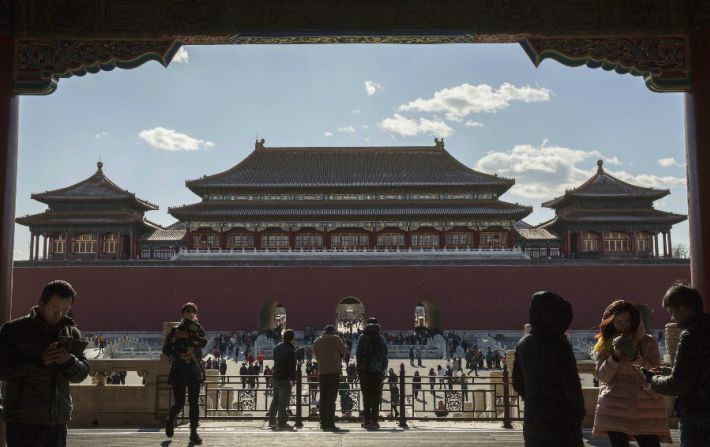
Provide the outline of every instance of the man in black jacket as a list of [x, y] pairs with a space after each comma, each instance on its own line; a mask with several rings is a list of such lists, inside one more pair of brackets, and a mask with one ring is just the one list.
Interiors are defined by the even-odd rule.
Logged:
[[68, 282], [57, 280], [46, 285], [41, 294], [38, 306], [34, 307], [27, 316], [5, 323], [0, 330], [0, 380], [5, 381], [2, 393], [4, 397], [4, 418], [7, 424], [6, 437], [8, 447], [38, 445], [50, 447], [62, 447], [66, 445], [67, 426], [72, 410], [69, 382], [78, 383], [84, 380], [89, 372], [89, 366], [80, 348], [72, 347], [81, 345], [80, 333], [73, 320], [67, 316], [77, 294]]
[[537, 292], [532, 297], [529, 313], [532, 332], [521, 339], [517, 344], [512, 378], [513, 387], [525, 401], [524, 425], [523, 430], [526, 447], [541, 447], [554, 446], [579, 447], [583, 446], [582, 423], [585, 416], [585, 408], [581, 385], [571, 345], [565, 336], [565, 332], [571, 324], [573, 318], [571, 305], [561, 297], [551, 292]]
[[292, 343], [295, 335], [293, 330], [288, 329], [283, 332], [283, 342], [277, 345], [274, 349], [273, 354], [274, 364], [272, 374], [273, 392], [273, 396], [269, 411], [269, 427], [273, 429], [284, 430], [291, 430], [294, 428], [287, 423], [288, 417], [287, 411], [290, 402], [292, 386], [296, 379], [296, 361], [295, 348]]
[[376, 318], [370, 318], [358, 342], [356, 354], [357, 369], [363, 397], [363, 420], [361, 425], [368, 430], [375, 430], [379, 428], [378, 418], [379, 407], [382, 394], [382, 384], [388, 365], [388, 351], [386, 341], [380, 333], [380, 327]]
[[707, 364], [710, 357], [710, 314], [703, 314], [703, 301], [698, 291], [682, 284], [674, 284], [666, 293], [663, 299], [663, 305], [669, 312], [680, 328], [684, 329], [680, 336], [674, 365], [671, 371], [658, 369], [644, 372], [653, 390], [661, 394], [677, 396], [675, 407], [679, 422], [681, 447], [710, 446], [710, 369]]
[[188, 302], [181, 309], [182, 319], [180, 323], [172, 328], [165, 340], [163, 348], [163, 354], [170, 357], [171, 365], [168, 380], [172, 386], [175, 401], [169, 412], [165, 428], [167, 437], [173, 437], [175, 418], [183, 409], [185, 405], [185, 393], [187, 388], [189, 408], [189, 416], [191, 433], [189, 438], [192, 443], [200, 445], [202, 441], [197, 432], [197, 428], [199, 421], [199, 396], [202, 380], [202, 350], [207, 343], [204, 330], [197, 320], [198, 309], [194, 303]]

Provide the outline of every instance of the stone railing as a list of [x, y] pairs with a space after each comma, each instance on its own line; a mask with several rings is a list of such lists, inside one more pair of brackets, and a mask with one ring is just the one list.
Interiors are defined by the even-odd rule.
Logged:
[[277, 255], [282, 258], [290, 258], [297, 259], [302, 258], [313, 259], [345, 256], [350, 257], [367, 257], [374, 256], [378, 258], [398, 257], [415, 258], [422, 256], [433, 257], [442, 256], [449, 257], [460, 257], [529, 259], [528, 255], [518, 247], [510, 248], [413, 248], [349, 248], [327, 249], [249, 249], [182, 249], [171, 259], [256, 259], [271, 258]]
[[[166, 385], [158, 383], [158, 378], [167, 376], [169, 369], [169, 361], [160, 359], [148, 360], [122, 359], [89, 360], [92, 384], [82, 384], [72, 385], [71, 390], [74, 407], [71, 423], [73, 427], [110, 426], [160, 426], [164, 421], [165, 415], [157, 413], [157, 408], [164, 408], [166, 404], [158, 399], [169, 399], [169, 393], [165, 392]], [[143, 379], [143, 385], [105, 386], [106, 380], [114, 371], [134, 371]], [[162, 391], [158, 393], [161, 384]]]

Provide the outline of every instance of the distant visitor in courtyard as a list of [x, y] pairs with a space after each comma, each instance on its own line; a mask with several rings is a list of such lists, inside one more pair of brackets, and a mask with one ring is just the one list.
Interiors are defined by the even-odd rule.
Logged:
[[610, 304], [604, 311], [597, 336], [598, 341], [594, 348], [596, 358], [595, 377], [600, 381], [600, 390], [595, 413], [593, 436], [601, 436], [608, 435], [612, 447], [628, 447], [630, 440], [636, 440], [640, 447], [658, 447], [661, 440], [670, 441], [670, 434], [665, 404], [662, 396], [652, 391], [638, 370], [641, 366], [650, 369], [660, 366], [660, 352], [655, 338], [647, 334], [638, 307], [629, 301], [617, 300]]
[[340, 429], [335, 426], [335, 415], [336, 401], [340, 383], [340, 377], [342, 369], [342, 360], [348, 351], [341, 339], [336, 333], [336, 328], [332, 325], [326, 326], [322, 335], [315, 340], [313, 347], [313, 351], [316, 357], [318, 364], [318, 379], [320, 391], [319, 413], [321, 419], [320, 423], [322, 431], [337, 431]]
[[296, 358], [295, 349], [293, 342], [295, 335], [294, 331], [290, 329], [286, 329], [283, 333], [283, 342], [278, 344], [273, 351], [273, 356], [274, 364], [272, 372], [273, 396], [269, 411], [269, 428], [279, 430], [290, 430], [294, 428], [288, 424], [288, 407], [290, 402], [292, 387], [296, 380]]
[[524, 438], [526, 447], [544, 447], [555, 446], [578, 447], [583, 445], [581, 428], [585, 413], [583, 394], [572, 347], [565, 334], [573, 319], [572, 306], [561, 297], [551, 292], [537, 292], [532, 297], [529, 314], [531, 329], [530, 334], [524, 336], [517, 344], [512, 380], [514, 388], [525, 401], [524, 424]]
[[386, 341], [381, 334], [380, 326], [376, 318], [371, 317], [367, 320], [367, 324], [358, 342], [356, 353], [357, 370], [363, 397], [363, 415], [362, 426], [369, 430], [375, 430], [380, 428], [379, 421], [379, 410], [382, 393], [382, 382], [388, 369], [388, 350]]
[[643, 371], [652, 389], [661, 394], [677, 396], [675, 408], [679, 421], [681, 447], [710, 446], [710, 369], [707, 364], [710, 357], [710, 315], [704, 313], [702, 297], [697, 290], [681, 284], [675, 284], [666, 292], [662, 302], [664, 308], [672, 315], [673, 319], [683, 331], [680, 336], [674, 365], [672, 369], [660, 368]]
[[179, 324], [173, 327], [164, 342], [163, 353], [170, 358], [171, 364], [168, 380], [173, 389], [174, 404], [170, 409], [165, 426], [166, 435], [171, 438], [174, 433], [175, 418], [183, 409], [185, 405], [185, 395], [187, 390], [189, 409], [190, 433], [190, 442], [200, 445], [202, 441], [197, 432], [197, 428], [199, 424], [199, 394], [203, 378], [201, 363], [202, 357], [202, 350], [207, 344], [204, 330], [197, 319], [198, 309], [194, 303], [189, 302], [182, 306], [181, 313], [182, 318]]
[[28, 315], [6, 323], [0, 328], [0, 380], [4, 381], [2, 392], [4, 408], [3, 417], [6, 423], [6, 442], [8, 447], [40, 446], [47, 447], [66, 447], [67, 427], [72, 411], [72, 403], [69, 384], [82, 382], [89, 374], [89, 366], [83, 352], [86, 346], [74, 321], [68, 315], [77, 293], [68, 282], [57, 280], [47, 284], [41, 292], [38, 305], [32, 308]]

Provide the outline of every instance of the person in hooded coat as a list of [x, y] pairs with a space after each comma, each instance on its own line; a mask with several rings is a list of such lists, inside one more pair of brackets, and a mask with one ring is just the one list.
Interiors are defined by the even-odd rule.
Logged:
[[585, 413], [584, 401], [572, 346], [564, 335], [573, 318], [571, 305], [561, 297], [551, 292], [538, 292], [533, 295], [529, 310], [531, 329], [531, 333], [523, 337], [517, 344], [512, 378], [514, 390], [525, 400], [524, 425], [524, 438], [526, 447], [544, 447], [554, 446], [577, 447], [583, 445], [581, 426]]

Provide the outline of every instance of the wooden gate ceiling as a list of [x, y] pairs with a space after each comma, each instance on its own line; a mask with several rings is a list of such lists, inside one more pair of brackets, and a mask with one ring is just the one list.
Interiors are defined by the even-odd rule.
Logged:
[[570, 66], [582, 65], [641, 76], [653, 91], [686, 91], [690, 88], [689, 31], [710, 25], [710, 0], [314, 0], [0, 0], [0, 34], [15, 35], [14, 86], [18, 94], [48, 94], [55, 90], [60, 78], [116, 68], [134, 68], [152, 59], [167, 66], [181, 45], [188, 44], [394, 43], [423, 44], [450, 43], [519, 43], [536, 66], [548, 57]]

